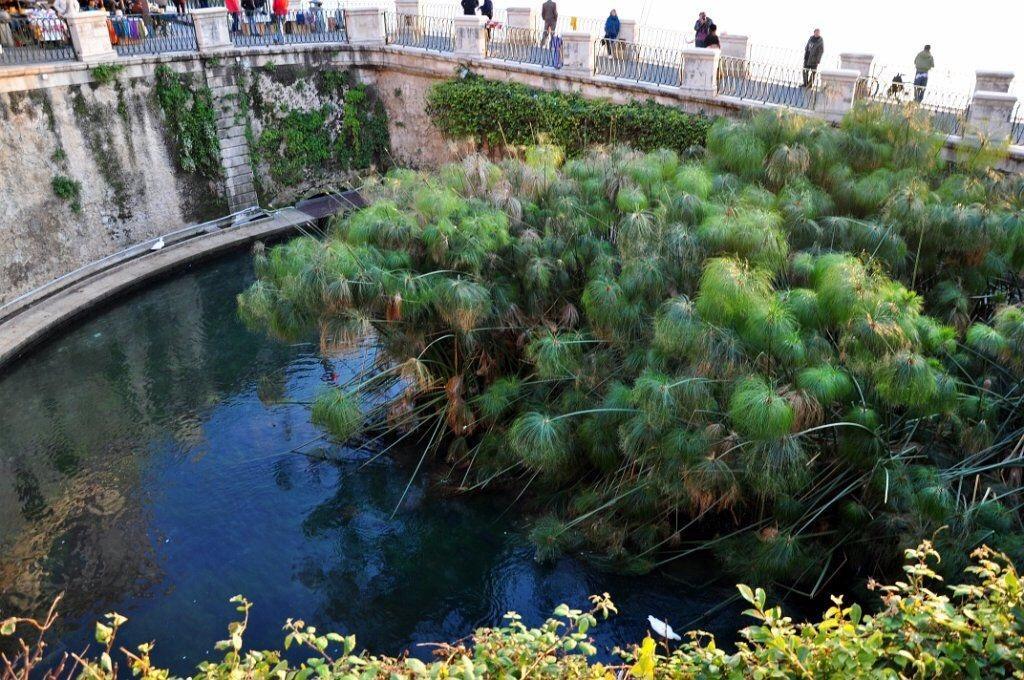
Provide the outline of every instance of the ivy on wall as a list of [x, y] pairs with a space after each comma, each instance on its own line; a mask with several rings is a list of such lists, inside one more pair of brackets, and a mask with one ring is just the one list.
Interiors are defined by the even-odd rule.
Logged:
[[[326, 70], [311, 75], [324, 103], [320, 107], [307, 110], [288, 109], [278, 110], [273, 124], [264, 125], [258, 137], [249, 141], [254, 163], [266, 162], [271, 179], [284, 186], [293, 187], [323, 172], [359, 170], [386, 166], [389, 147], [387, 120], [382, 103], [371, 95], [366, 85], [356, 82], [346, 71]], [[250, 97], [258, 116], [265, 107], [255, 82]]]
[[155, 93], [166, 120], [170, 137], [174, 139], [179, 167], [186, 172], [195, 173], [212, 180], [221, 178], [220, 151], [212, 93], [208, 87], [195, 85], [189, 76], [176, 73], [165, 65], [159, 65], [155, 71], [156, 81]]
[[620, 105], [603, 100], [586, 99], [579, 95], [536, 90], [517, 83], [492, 81], [470, 74], [465, 77], [435, 84], [428, 95], [427, 112], [444, 135], [457, 139], [472, 138], [489, 146], [535, 144], [541, 135], [573, 155], [592, 145], [602, 143], [624, 143], [641, 150], [667, 148], [682, 152], [695, 145], [702, 145], [712, 121], [704, 116], [687, 114], [674, 107], [649, 102]]

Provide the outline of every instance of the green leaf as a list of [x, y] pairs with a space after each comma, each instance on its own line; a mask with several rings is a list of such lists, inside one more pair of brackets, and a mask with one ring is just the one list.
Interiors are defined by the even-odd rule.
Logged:
[[14, 634], [16, 627], [17, 619], [13, 617], [1, 621], [0, 626], [0, 635], [8, 636]]

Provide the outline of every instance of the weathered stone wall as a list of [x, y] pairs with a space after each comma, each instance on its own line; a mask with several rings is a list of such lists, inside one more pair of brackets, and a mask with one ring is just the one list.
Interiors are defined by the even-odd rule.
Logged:
[[172, 147], [163, 132], [160, 111], [152, 94], [152, 79], [122, 79], [103, 85], [93, 83], [0, 94], [0, 304], [45, 281], [130, 245], [190, 223], [222, 214], [225, 206], [209, 183], [175, 169]]

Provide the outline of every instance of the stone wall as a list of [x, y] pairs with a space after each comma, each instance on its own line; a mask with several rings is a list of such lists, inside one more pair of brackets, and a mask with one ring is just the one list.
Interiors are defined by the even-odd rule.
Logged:
[[152, 94], [153, 80], [124, 78], [102, 85], [95, 82], [0, 94], [0, 304], [41, 283], [128, 246], [188, 224], [223, 214], [226, 206], [219, 196], [217, 186], [175, 168], [173, 146], [162, 130], [161, 113]]

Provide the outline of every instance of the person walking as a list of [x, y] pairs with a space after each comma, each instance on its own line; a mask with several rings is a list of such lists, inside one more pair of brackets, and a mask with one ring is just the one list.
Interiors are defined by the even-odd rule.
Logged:
[[706, 47], [707, 36], [710, 34], [710, 28], [714, 22], [707, 16], [705, 12], [700, 12], [698, 19], [694, 24], [695, 38], [695, 47]]
[[813, 83], [815, 74], [822, 59], [824, 50], [824, 44], [820, 34], [820, 29], [816, 28], [806, 44], [803, 59], [803, 87], [810, 87]]
[[275, 29], [278, 35], [278, 39], [282, 40], [285, 33], [285, 27], [288, 16], [289, 4], [288, 0], [272, 0], [271, 7]]
[[922, 103], [928, 82], [928, 76], [929, 72], [934, 66], [934, 60], [931, 51], [931, 45], [925, 45], [923, 50], [916, 55], [914, 62], [915, 71], [914, 86], [914, 98], [917, 103]]
[[547, 0], [542, 4], [541, 11], [541, 15], [544, 27], [540, 44], [542, 47], [546, 44], [550, 42], [554, 35], [556, 29], [558, 16], [557, 6], [554, 0]]
[[461, 0], [461, 5], [463, 9], [464, 15], [471, 16], [476, 14], [479, 4], [478, 0]]
[[618, 17], [615, 9], [612, 9], [604, 24], [604, 35], [602, 42], [606, 47], [610, 57], [612, 54], [612, 46], [618, 38], [621, 28], [621, 23]]

